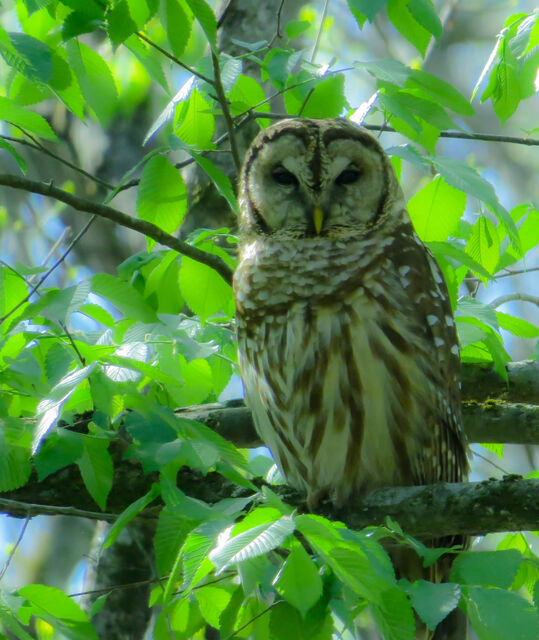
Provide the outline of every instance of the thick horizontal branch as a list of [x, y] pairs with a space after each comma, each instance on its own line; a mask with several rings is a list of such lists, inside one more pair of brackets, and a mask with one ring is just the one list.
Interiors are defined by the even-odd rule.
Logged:
[[371, 493], [366, 499], [344, 513], [342, 518], [350, 528], [359, 529], [369, 525], [384, 524], [387, 515], [398, 523], [408, 534], [423, 537], [435, 537], [455, 534], [482, 535], [495, 532], [536, 530], [539, 526], [539, 480], [508, 476], [502, 480], [491, 480], [469, 483], [443, 483], [429, 486], [386, 488]]
[[[507, 384], [491, 369], [477, 365], [467, 364], [462, 366], [463, 426], [470, 442], [489, 442], [521, 444], [539, 444], [539, 361], [529, 361], [508, 363], [507, 368], [509, 383]], [[253, 447], [263, 445], [254, 428], [250, 412], [244, 405], [243, 400], [234, 400], [224, 403], [218, 403], [183, 409], [177, 412], [186, 417], [202, 422], [236, 444], [241, 447]]]
[[150, 222], [134, 218], [112, 207], [91, 201], [87, 199], [74, 195], [56, 187], [51, 183], [47, 183], [30, 180], [22, 177], [8, 174], [0, 174], [0, 185], [6, 186], [54, 198], [78, 210], [94, 214], [141, 233], [153, 239], [157, 242], [210, 267], [217, 271], [226, 282], [232, 284], [232, 270], [222, 259], [217, 256], [201, 250], [167, 233], [154, 224]]
[[[425, 537], [436, 537], [455, 534], [483, 535], [488, 533], [506, 531], [535, 530], [539, 525], [539, 480], [530, 480], [508, 475], [505, 479], [471, 483], [440, 484], [427, 486], [387, 488], [375, 491], [360, 502], [350, 504], [344, 509], [335, 511], [329, 503], [322, 504], [317, 513], [333, 519], [340, 519], [353, 529], [360, 529], [366, 526], [384, 524], [387, 516], [398, 522], [408, 534]], [[116, 482], [111, 492], [111, 504], [106, 514], [95, 510], [74, 465], [39, 482], [35, 478], [26, 486], [0, 497], [0, 512], [17, 517], [32, 517], [38, 515], [64, 515], [110, 521], [140, 496], [141, 480], [133, 484], [125, 484], [121, 477], [133, 474], [133, 462], [121, 461], [116, 468]], [[178, 483], [186, 494], [211, 504], [225, 498], [249, 495], [216, 473], [211, 473], [203, 478], [195, 471], [184, 469], [180, 472]], [[304, 496], [286, 486], [271, 488], [281, 497], [301, 512], [306, 510]], [[141, 513], [139, 517], [156, 518], [160, 509], [154, 506]], [[143, 484], [150, 485], [151, 477], [144, 476]], [[59, 504], [49, 504], [54, 495]], [[72, 502], [65, 505], [67, 495]], [[70, 483], [66, 491], [66, 482]]]

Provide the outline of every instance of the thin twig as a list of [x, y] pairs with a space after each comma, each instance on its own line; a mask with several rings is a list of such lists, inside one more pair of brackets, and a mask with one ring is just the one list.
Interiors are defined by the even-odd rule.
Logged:
[[330, 0], [325, 0], [320, 23], [317, 33], [315, 41], [311, 52], [310, 61], [312, 63], [314, 63], [321, 38], [323, 28], [326, 18], [328, 12], [329, 4]]
[[227, 4], [223, 10], [217, 22], [217, 29], [221, 28], [222, 25], [226, 19], [227, 15], [229, 11], [232, 7], [235, 2], [235, 0], [229, 0]]
[[[490, 134], [470, 133], [448, 130], [441, 130], [440, 137], [448, 138], [477, 140], [493, 142], [501, 142], [528, 145], [529, 146], [539, 146], [539, 139], [529, 138], [522, 138]], [[251, 111], [253, 118], [264, 118], [278, 120], [288, 118], [294, 118], [294, 116], [286, 113]], [[376, 131], [381, 131], [393, 133], [400, 133], [393, 128], [383, 125], [374, 125], [364, 124], [363, 127], [369, 130]], [[311, 79], [290, 87], [290, 89], [313, 80]], [[257, 109], [258, 105], [252, 109]]]
[[4, 139], [20, 143], [42, 152], [68, 167], [84, 176], [103, 187], [107, 189], [113, 189], [113, 186], [91, 174], [83, 169], [58, 155], [48, 149], [43, 145], [33, 136], [24, 129], [18, 125], [13, 125], [32, 141], [32, 143], [15, 138], [6, 136], [2, 136]]
[[120, 211], [109, 206], [94, 202], [67, 192], [50, 184], [31, 180], [10, 174], [0, 174], [0, 184], [54, 198], [67, 204], [77, 210], [87, 212], [105, 218], [150, 237], [157, 242], [212, 268], [217, 271], [229, 285], [232, 281], [232, 270], [220, 257], [201, 250], [167, 233], [153, 223], [132, 217]]
[[17, 539], [0, 573], [0, 581], [2, 580], [9, 567], [12, 560], [16, 553], [16, 552], [22, 541], [25, 533], [30, 521], [30, 516], [27, 516], [22, 526]]
[[59, 323], [62, 329], [66, 335], [77, 356], [83, 367], [87, 365], [85, 359], [80, 352], [71, 334], [64, 323], [60, 321]]
[[214, 86], [214, 81], [196, 70], [188, 65], [184, 63], [161, 47], [146, 36], [140, 32], [136, 32], [136, 35], [141, 39], [146, 42], [168, 58], [197, 77], [210, 84]]
[[[93, 215], [87, 223], [75, 237], [63, 253], [33, 287], [26, 297], [2, 317], [0, 319], [0, 325], [18, 309], [29, 300], [34, 293], [40, 288], [47, 279], [60, 264], [62, 264], [72, 250], [94, 221], [97, 215]], [[13, 186], [9, 184], [5, 186]], [[34, 183], [37, 184], [44, 184], [42, 183]], [[20, 180], [26, 180], [21, 178]]]
[[241, 165], [241, 161], [234, 130], [234, 122], [229, 107], [229, 103], [225, 93], [221, 78], [218, 55], [212, 50], [212, 60], [215, 79], [212, 83], [216, 91], [218, 101], [221, 106], [227, 129], [229, 135], [229, 139], [232, 156], [237, 170], [239, 172]]
[[284, 602], [284, 600], [278, 600], [271, 604], [264, 610], [256, 615], [240, 627], [238, 629], [234, 630], [232, 634], [226, 637], [224, 640], [230, 640], [234, 637], [240, 632], [259, 618], [267, 613], [276, 606]]
[[539, 306], [539, 297], [523, 293], [511, 293], [497, 298], [489, 303], [489, 306], [496, 308], [502, 305], [507, 302], [518, 301], [528, 302]]

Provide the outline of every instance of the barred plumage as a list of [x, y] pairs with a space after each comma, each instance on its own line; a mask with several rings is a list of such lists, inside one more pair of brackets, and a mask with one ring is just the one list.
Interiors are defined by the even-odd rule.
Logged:
[[301, 120], [285, 120], [258, 134], [246, 156], [239, 187], [242, 238], [239, 265], [234, 278], [240, 361], [248, 401], [256, 426], [290, 484], [306, 491], [310, 507], [327, 493], [337, 505], [377, 487], [463, 480], [468, 473], [467, 448], [461, 427], [458, 379], [459, 363], [456, 330], [444, 281], [436, 261], [414, 232], [406, 210], [404, 198], [390, 162], [377, 141], [365, 130], [344, 120]]

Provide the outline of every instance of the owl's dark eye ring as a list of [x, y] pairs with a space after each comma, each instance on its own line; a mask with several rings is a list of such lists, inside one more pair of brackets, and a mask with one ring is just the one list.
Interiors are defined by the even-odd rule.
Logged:
[[357, 181], [361, 177], [362, 173], [360, 170], [354, 167], [348, 167], [337, 176], [335, 182], [340, 185], [346, 185], [351, 184]]
[[274, 180], [279, 184], [285, 186], [296, 186], [299, 184], [296, 176], [291, 172], [286, 169], [281, 165], [277, 165], [272, 171], [271, 175]]

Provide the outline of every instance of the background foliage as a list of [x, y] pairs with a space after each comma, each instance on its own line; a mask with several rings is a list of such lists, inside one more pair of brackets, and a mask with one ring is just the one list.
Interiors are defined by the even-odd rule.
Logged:
[[[535, 639], [539, 615], [538, 563], [528, 536], [516, 533], [497, 539], [498, 550], [460, 553], [448, 584], [398, 581], [379, 539], [389, 534], [433, 563], [437, 553], [405, 535], [395, 523], [356, 532], [320, 516], [299, 514], [254, 478], [278, 481], [270, 459], [238, 448], [202, 424], [176, 414], [175, 409], [239, 396], [230, 273], [235, 263], [234, 180], [241, 154], [257, 129], [286, 114], [320, 118], [341, 116], [400, 133], [382, 138], [405, 188], [414, 225], [442, 266], [456, 315], [463, 361], [490, 363], [503, 378], [510, 344], [520, 357], [538, 357], [538, 318], [501, 305], [521, 300], [537, 305], [535, 279], [539, 225], [536, 148], [528, 143], [538, 132], [539, 17], [531, 7], [497, 9], [476, 64], [464, 64], [462, 52], [447, 54], [471, 8], [422, 0], [272, 3], [270, 35], [259, 41], [225, 31], [238, 7], [216, 7], [204, 0], [18, 0], [0, 7], [0, 137], [2, 258], [0, 270], [0, 491], [7, 492], [76, 464], [97, 509], [107, 512], [113, 486], [115, 442], [129, 441], [123, 454], [154, 480], [150, 490], [122, 513], [95, 548], [113, 548], [146, 506], [161, 504], [152, 543], [155, 559], [149, 596], [154, 638], [210, 638], [210, 626], [224, 638], [365, 638], [371, 619], [386, 639], [412, 640], [415, 612], [432, 628], [457, 605], [464, 608], [481, 640]], [[11, 582], [0, 595], [0, 638], [97, 638], [93, 622], [107, 606], [108, 589], [90, 604], [68, 596], [71, 583], [37, 580], [25, 585], [13, 571], [12, 554], [5, 558]], [[216, 472], [238, 487], [237, 497], [205, 502], [191, 498], [177, 483], [177, 472], [186, 466], [204, 476]], [[491, 140], [487, 152], [467, 146], [467, 131], [482, 131], [486, 122], [498, 137], [497, 127], [512, 127], [513, 141]], [[532, 276], [509, 294], [505, 284], [524, 271]], [[509, 175], [506, 165], [517, 167], [514, 192], [499, 178]], [[504, 445], [489, 445], [501, 459]]]

